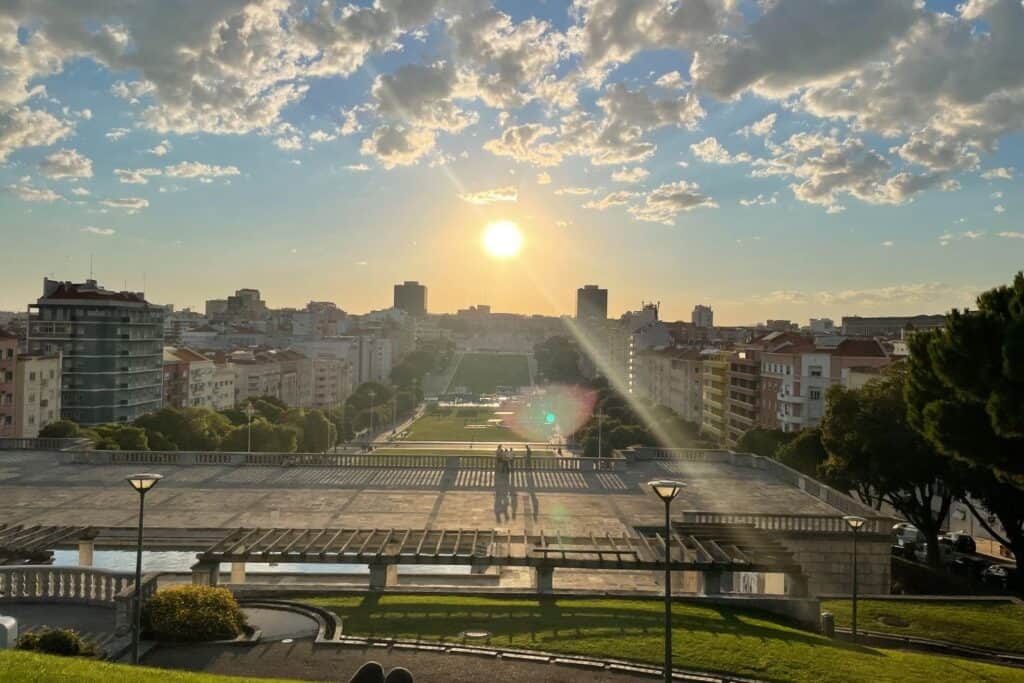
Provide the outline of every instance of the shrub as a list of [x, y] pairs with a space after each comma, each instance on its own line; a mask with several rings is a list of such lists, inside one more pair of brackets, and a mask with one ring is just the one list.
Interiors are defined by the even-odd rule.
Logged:
[[245, 626], [245, 617], [235, 598], [227, 589], [204, 586], [187, 585], [160, 591], [145, 604], [143, 610], [143, 628], [153, 637], [159, 640], [178, 641], [204, 641], [233, 639], [242, 633]]
[[33, 651], [49, 654], [66, 656], [89, 655], [93, 653], [91, 646], [83, 640], [75, 630], [60, 628], [53, 628], [45, 626], [22, 634], [17, 641], [17, 649]]

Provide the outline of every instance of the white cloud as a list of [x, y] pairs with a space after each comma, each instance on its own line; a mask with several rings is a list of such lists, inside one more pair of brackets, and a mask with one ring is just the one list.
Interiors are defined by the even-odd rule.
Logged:
[[981, 178], [992, 180], [992, 179], [1011, 180], [1014, 176], [1014, 168], [998, 167], [986, 171], [981, 174]]
[[98, 236], [107, 237], [115, 234], [116, 230], [109, 228], [102, 228], [91, 226], [87, 226], [80, 229], [83, 232]]
[[200, 180], [211, 179], [217, 177], [236, 176], [240, 175], [239, 169], [235, 166], [231, 165], [225, 166], [208, 164], [200, 162], [195, 162], [186, 161], [165, 167], [163, 171], [166, 176], [174, 178], [199, 178]]
[[303, 143], [301, 135], [296, 134], [296, 135], [275, 138], [272, 143], [279, 149], [286, 151], [297, 151], [303, 149]]
[[120, 182], [126, 184], [148, 184], [148, 178], [152, 176], [158, 176], [162, 174], [161, 170], [157, 168], [139, 168], [135, 169], [115, 169], [114, 173]]
[[603, 211], [614, 206], [627, 204], [637, 193], [629, 191], [616, 191], [610, 193], [599, 199], [590, 201], [584, 204], [582, 208]]
[[613, 181], [625, 183], [635, 183], [639, 182], [648, 176], [649, 172], [645, 169], [641, 167], [636, 167], [632, 168], [623, 168], [612, 173], [611, 177]]
[[93, 177], [92, 161], [74, 149], [62, 149], [45, 157], [39, 164], [40, 171], [50, 179], [67, 179], [76, 180], [82, 178], [89, 178]]
[[71, 134], [73, 130], [72, 124], [58, 119], [47, 112], [40, 110], [33, 110], [26, 107], [16, 107], [7, 111], [0, 110], [0, 162], [4, 162], [12, 151], [27, 147], [49, 146]]
[[694, 155], [706, 163], [724, 165], [740, 163], [746, 163], [751, 161], [750, 155], [746, 153], [741, 153], [734, 155], [730, 153], [713, 137], [707, 137], [702, 141], [689, 146]]
[[539, 185], [547, 185], [551, 183], [552, 179], [549, 173], [545, 172], [539, 172], [536, 177], [536, 183]]
[[309, 139], [314, 142], [320, 143], [332, 141], [336, 139], [337, 135], [324, 130], [317, 130], [309, 135]]
[[645, 195], [643, 203], [635, 205], [629, 207], [629, 212], [636, 220], [673, 225], [679, 213], [691, 211], [698, 208], [717, 208], [718, 204], [711, 198], [701, 193], [697, 184], [692, 182], [683, 180], [673, 183], [663, 184]]
[[124, 210], [131, 214], [136, 213], [148, 207], [149, 203], [147, 199], [135, 197], [130, 197], [126, 198], [112, 198], [100, 200], [100, 204], [107, 207]]
[[1024, 239], [1024, 232], [1014, 231], [1004, 231], [997, 234], [1002, 238], [1017, 239]]
[[149, 154], [160, 157], [164, 156], [172, 150], [173, 146], [167, 139], [163, 140], [148, 151]]
[[83, 187], [75, 187], [70, 190], [71, 194], [77, 196], [81, 197], [90, 196], [91, 192], [87, 189]]
[[1006, 210], [1004, 206], [1000, 204], [998, 204], [994, 206], [993, 211], [996, 213], [1001, 214], [1005, 212]]
[[553, 135], [557, 130], [544, 125], [531, 123], [506, 128], [499, 138], [490, 140], [484, 143], [483, 148], [493, 154], [540, 166], [555, 166], [561, 163], [564, 152], [551, 142], [538, 142], [543, 138]]
[[360, 151], [362, 155], [374, 157], [385, 169], [391, 169], [397, 166], [406, 166], [415, 164], [434, 148], [436, 137], [432, 130], [419, 129], [385, 124], [376, 128], [370, 136], [362, 141]]
[[500, 202], [516, 202], [518, 199], [518, 190], [513, 186], [505, 186], [468, 193], [458, 194], [459, 198], [469, 203], [477, 205], [485, 205]]
[[591, 188], [575, 186], [558, 188], [554, 193], [556, 195], [564, 195], [583, 196], [595, 194], [596, 190]]
[[753, 123], [738, 129], [737, 134], [747, 137], [753, 136], [762, 137], [767, 137], [771, 135], [774, 129], [774, 126], [777, 120], [777, 113], [771, 113]]
[[129, 134], [131, 130], [127, 128], [114, 128], [107, 132], [105, 136], [108, 140], [115, 141], [119, 140], [123, 138]]
[[894, 242], [890, 240], [886, 240], [881, 243], [881, 246], [888, 248], [889, 248], [894, 246]]
[[769, 195], [759, 194], [752, 198], [743, 198], [739, 200], [739, 204], [746, 207], [776, 205], [778, 201], [778, 192]]
[[452, 100], [457, 78], [454, 66], [449, 62], [437, 62], [429, 65], [408, 64], [401, 67], [393, 73], [381, 75], [376, 78], [372, 87], [372, 92], [378, 113], [393, 120], [404, 122], [418, 128], [451, 132], [457, 132], [478, 121], [476, 113], [463, 110]]
[[63, 199], [60, 195], [48, 188], [37, 188], [22, 179], [23, 182], [7, 186], [9, 191], [24, 201], [46, 203], [57, 201]]
[[141, 98], [154, 92], [155, 87], [152, 83], [144, 81], [133, 81], [129, 82], [119, 81], [114, 83], [111, 89], [111, 93], [115, 96], [134, 104], [137, 104]]
[[655, 82], [657, 86], [669, 89], [681, 89], [684, 87], [685, 83], [679, 71], [670, 71], [660, 76]]
[[370, 168], [367, 164], [362, 163], [358, 164], [347, 165], [343, 169], [356, 172], [366, 172], [370, 170]]

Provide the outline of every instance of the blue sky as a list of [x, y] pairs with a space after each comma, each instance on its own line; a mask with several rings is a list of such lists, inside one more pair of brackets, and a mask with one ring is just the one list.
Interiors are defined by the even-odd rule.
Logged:
[[[362, 4], [264, 1], [140, 3], [42, 0], [0, 10], [0, 263], [5, 274], [0, 309], [21, 309], [38, 296], [43, 275], [81, 280], [90, 268], [109, 286], [145, 288], [151, 300], [191, 307], [244, 286], [258, 287], [272, 306], [298, 306], [326, 298], [353, 312], [388, 306], [393, 282], [415, 278], [429, 285], [431, 309], [445, 311], [483, 302], [508, 312], [571, 313], [575, 287], [595, 281], [609, 288], [613, 313], [656, 299], [667, 318], [686, 318], [695, 302], [712, 304], [721, 323], [850, 314], [934, 312], [969, 304], [977, 291], [1008, 281], [1024, 261], [1024, 228], [1020, 222], [1024, 137], [1024, 11], [1019, 0], [917, 3], [912, 0], [686, 0], [597, 0], [487, 3], [480, 0], [385, 0]], [[492, 220], [518, 221], [527, 242], [521, 257], [499, 263], [482, 252], [478, 236]]]

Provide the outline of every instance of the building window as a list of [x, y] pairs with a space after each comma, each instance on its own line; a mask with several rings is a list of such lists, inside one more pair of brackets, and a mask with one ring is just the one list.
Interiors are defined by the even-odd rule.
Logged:
[[813, 366], [809, 366], [809, 372], [810, 376], [815, 377], [822, 377], [822, 366], [815, 365]]
[[821, 400], [821, 390], [818, 388], [811, 388], [809, 391], [809, 398], [812, 400]]

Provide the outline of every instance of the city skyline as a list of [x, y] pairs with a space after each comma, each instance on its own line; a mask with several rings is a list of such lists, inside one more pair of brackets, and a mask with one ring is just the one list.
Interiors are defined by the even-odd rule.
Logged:
[[[0, 309], [19, 311], [37, 298], [42, 276], [81, 281], [91, 272], [109, 287], [141, 289], [155, 302], [200, 308], [204, 300], [245, 285], [259, 288], [276, 308], [327, 299], [354, 313], [388, 307], [392, 284], [413, 278], [431, 287], [431, 309], [449, 312], [483, 302], [502, 312], [572, 315], [575, 288], [592, 281], [608, 288], [610, 315], [659, 299], [667, 319], [687, 319], [694, 303], [712, 303], [718, 324], [747, 324], [768, 318], [934, 313], [971, 305], [976, 294], [1006, 280], [1023, 261], [1024, 231], [1019, 223], [1024, 84], [1019, 33], [1024, 30], [1024, 7], [1014, 0], [841, 2], [706, 0], [678, 5], [657, 0], [517, 3], [438, 2], [317, 5], [269, 1], [171, 9], [88, 2], [69, 13], [63, 3], [33, 3], [0, 10], [0, 31], [10, 39], [0, 54], [0, 201], [6, 242], [18, 245], [18, 259], [7, 259]], [[488, 223], [518, 223], [524, 243], [518, 257], [500, 260], [480, 246]], [[792, 40], [793, 29], [822, 40]]]

